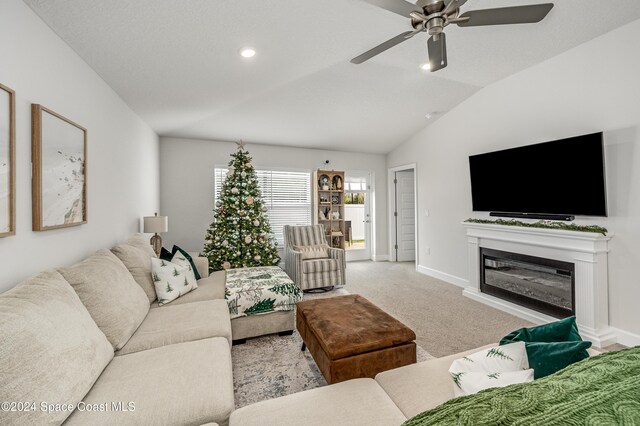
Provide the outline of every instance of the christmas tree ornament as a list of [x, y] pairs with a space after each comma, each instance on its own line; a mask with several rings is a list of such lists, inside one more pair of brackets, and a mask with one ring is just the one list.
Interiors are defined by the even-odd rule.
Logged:
[[247, 173], [243, 171], [242, 173], [241, 171], [241, 177], [244, 178], [247, 176]]
[[222, 204], [219, 199], [218, 201], [216, 201], [215, 205], [216, 207], [220, 207]]
[[252, 196], [248, 196], [245, 201], [247, 205], [253, 205], [254, 203], [254, 198]]
[[236, 187], [233, 187], [231, 190], [231, 191], [233, 194], [237, 194], [239, 191], [240, 190]]
[[263, 206], [262, 208], [262, 212], [267, 212], [267, 210], [268, 210], [266, 206]]
[[255, 221], [254, 219], [253, 225], [257, 227], [260, 225], [260, 221], [256, 219]]
[[261, 257], [260, 255], [256, 255], [255, 257], [254, 255], [254, 260], [258, 261], [262, 258]]
[[245, 215], [245, 212], [243, 211], [239, 211], [238, 213], [241, 217]]
[[228, 240], [223, 240], [221, 244], [224, 247], [228, 246], [229, 243]]
[[230, 262], [226, 261], [222, 264], [223, 269], [227, 270], [231, 268], [231, 266]]
[[248, 244], [252, 242], [252, 240], [251, 236], [246, 236], [244, 240], [246, 244], [247, 243]]

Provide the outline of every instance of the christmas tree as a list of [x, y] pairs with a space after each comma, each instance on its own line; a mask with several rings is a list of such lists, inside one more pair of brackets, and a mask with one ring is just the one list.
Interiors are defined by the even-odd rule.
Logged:
[[267, 210], [263, 203], [256, 173], [251, 163], [252, 159], [244, 148], [244, 144], [239, 142], [237, 151], [231, 155], [232, 159], [229, 163], [228, 173], [221, 190], [220, 199], [216, 201], [214, 212], [214, 220], [207, 231], [204, 249], [202, 255], [209, 259], [209, 266], [211, 271], [234, 268], [273, 265], [277, 265], [280, 259], [277, 252], [276, 243], [273, 239], [268, 218], [266, 214]]

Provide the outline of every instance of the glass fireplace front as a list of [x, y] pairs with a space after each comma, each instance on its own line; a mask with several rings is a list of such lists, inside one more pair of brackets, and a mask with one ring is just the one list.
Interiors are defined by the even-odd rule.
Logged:
[[557, 318], [564, 318], [575, 314], [575, 267], [573, 263], [484, 248], [481, 248], [480, 288], [481, 292], [503, 299]]

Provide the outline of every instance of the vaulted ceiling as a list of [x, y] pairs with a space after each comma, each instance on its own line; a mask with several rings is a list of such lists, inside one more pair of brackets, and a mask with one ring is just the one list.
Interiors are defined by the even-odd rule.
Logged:
[[[640, 0], [558, 0], [546, 19], [539, 24], [466, 28], [447, 26], [448, 67], [432, 74], [418, 69], [426, 59], [426, 35], [421, 34], [361, 65], [350, 64], [349, 59], [398, 34], [411, 29], [407, 19], [361, 0], [40, 0], [24, 0], [52, 29], [76, 51], [159, 135], [218, 140], [244, 140], [248, 142], [378, 153], [386, 153], [485, 86], [560, 53], [640, 17]], [[534, 0], [468, 0], [462, 11], [538, 3]], [[242, 59], [237, 51], [244, 46], [253, 46], [258, 54], [251, 60]], [[599, 62], [595, 51], [593, 67], [616, 66]], [[430, 120], [424, 115], [437, 112]]]

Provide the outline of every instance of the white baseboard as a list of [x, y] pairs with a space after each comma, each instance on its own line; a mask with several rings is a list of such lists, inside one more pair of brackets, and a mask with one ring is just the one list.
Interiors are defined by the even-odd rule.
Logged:
[[617, 343], [630, 347], [640, 345], [640, 335], [623, 330], [619, 329], [615, 327], [610, 327], [617, 336]]
[[468, 280], [449, 274], [424, 266], [418, 264], [417, 268], [417, 272], [433, 277], [454, 285], [464, 288], [466, 288], [469, 284]]
[[374, 255], [373, 257], [372, 255], [372, 260], [376, 262], [383, 261], [389, 261], [389, 255]]

